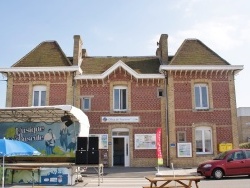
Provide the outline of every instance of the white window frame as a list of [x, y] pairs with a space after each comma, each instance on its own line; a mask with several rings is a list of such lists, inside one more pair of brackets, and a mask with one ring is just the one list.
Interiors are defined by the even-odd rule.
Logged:
[[[91, 110], [91, 97], [82, 97], [82, 109], [83, 111], [87, 111]], [[85, 108], [85, 103], [87, 99], [89, 101], [89, 105], [88, 108]]]
[[[197, 127], [195, 130], [195, 136], [196, 150], [196, 154], [213, 154], [213, 140], [212, 129], [209, 127]], [[198, 136], [202, 138], [198, 139], [201, 140], [201, 151], [197, 151], [198, 144], [197, 143], [197, 138]], [[210, 143], [208, 142], [206, 143], [205, 137], [206, 135], [207, 130], [208, 131], [210, 132]], [[211, 149], [211, 151], [206, 151], [206, 144], [208, 144], [210, 145]], [[201, 131], [201, 135], [197, 135], [197, 131]]]
[[[46, 90], [46, 86], [42, 85], [37, 85], [33, 87], [33, 96], [32, 105], [35, 106], [45, 106], [46, 104], [46, 97], [47, 93]], [[38, 92], [38, 99], [37, 104], [35, 104], [35, 92]], [[42, 95], [43, 92], [45, 92], [45, 96]], [[44, 101], [44, 104], [42, 104], [42, 101]], [[44, 98], [41, 97], [43, 96]]]
[[[113, 110], [116, 111], [127, 111], [128, 105], [128, 88], [125, 86], [114, 86], [113, 91]], [[123, 96], [120, 96], [124, 94], [121, 91], [121, 90], [126, 90], [125, 95], [126, 93], [125, 99], [126, 101], [125, 108], [122, 107], [123, 103]], [[115, 106], [117, 106], [116, 101], [117, 103], [116, 99], [116, 95], [115, 97], [116, 92], [114, 91], [119, 90], [119, 95], [118, 108]]]
[[[208, 85], [206, 84], [195, 84], [194, 87], [194, 99], [195, 109], [201, 109], [201, 110], [205, 109], [209, 109], [209, 99], [208, 94], [209, 96]], [[196, 89], [198, 89], [199, 95], [200, 96], [195, 95], [198, 93], [196, 93]], [[197, 99], [199, 103], [199, 106], [197, 106]], [[206, 93], [204, 93], [203, 89], [205, 88]], [[207, 104], [205, 105], [204, 103], [205, 99]], [[205, 97], [204, 94], [206, 95]]]

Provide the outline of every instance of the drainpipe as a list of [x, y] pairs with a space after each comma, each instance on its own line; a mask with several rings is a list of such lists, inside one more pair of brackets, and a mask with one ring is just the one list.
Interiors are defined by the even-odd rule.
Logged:
[[73, 72], [72, 79], [73, 95], [73, 100], [72, 98], [73, 102], [72, 100], [72, 105], [75, 106], [75, 95], [76, 91], [75, 93], [76, 87], [76, 82], [74, 78], [75, 78], [76, 74], [76, 72]]
[[[75, 106], [75, 95], [76, 91], [75, 93], [76, 87], [76, 80], [74, 79], [76, 74], [76, 72], [73, 72], [72, 79], [73, 94], [72, 105]], [[76, 129], [75, 121], [73, 122], [74, 130], [77, 130]], [[74, 136], [77, 140], [77, 136], [76, 131], [75, 131], [74, 132]], [[79, 121], [79, 126], [81, 126], [80, 123]]]
[[167, 148], [166, 146], [167, 150], [167, 162], [166, 166], [169, 166], [170, 161], [169, 158], [170, 158], [169, 153], [169, 130], [168, 115], [168, 89], [167, 91], [168, 80], [167, 71], [164, 71], [165, 78], [165, 82], [167, 83], [164, 84], [166, 97], [166, 127], [167, 143]]

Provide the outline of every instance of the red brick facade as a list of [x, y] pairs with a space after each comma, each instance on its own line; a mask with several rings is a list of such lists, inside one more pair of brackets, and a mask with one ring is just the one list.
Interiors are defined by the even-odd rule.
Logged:
[[[226, 142], [233, 143], [234, 148], [238, 146], [238, 138], [234, 78], [235, 70], [241, 70], [233, 67], [198, 40], [185, 40], [175, 55], [171, 57], [168, 56], [168, 47], [167, 40], [168, 36], [164, 33], [161, 37], [155, 57], [88, 57], [82, 47], [82, 42], [80, 36], [75, 36], [73, 57], [66, 57], [56, 42], [45, 42], [40, 44], [12, 67], [9, 72], [8, 78], [7, 107], [19, 107], [32, 106], [33, 98], [33, 86], [46, 85], [46, 105], [72, 105], [83, 110], [82, 102], [85, 97], [89, 98], [91, 103], [90, 110], [85, 111], [90, 123], [90, 134], [108, 134], [108, 149], [100, 151], [101, 156], [107, 155], [108, 159], [107, 166], [114, 166], [114, 143], [120, 138], [124, 139], [123, 155], [127, 154], [127, 166], [138, 167], [157, 166], [156, 149], [146, 149], [136, 148], [135, 135], [155, 134], [157, 128], [162, 128], [162, 150], [164, 166], [169, 166], [172, 162], [177, 167], [195, 166], [201, 161], [212, 157], [218, 153], [218, 144]], [[208, 154], [200, 154], [196, 150], [196, 130], [200, 127], [207, 127], [211, 130], [213, 151]], [[194, 87], [196, 83], [207, 84], [209, 105], [207, 109], [197, 110], [195, 106]], [[113, 91], [116, 86], [126, 87], [127, 108], [123, 111], [117, 111], [113, 109], [114, 97]], [[185, 142], [192, 143], [191, 157], [178, 157], [178, 132], [185, 133]], [[10, 72], [17, 67], [25, 67], [31, 70], [25, 69], [15, 73]], [[122, 117], [120, 121], [102, 121], [108, 118]], [[140, 120], [130, 120], [135, 117]], [[71, 69], [75, 66], [79, 69]]]

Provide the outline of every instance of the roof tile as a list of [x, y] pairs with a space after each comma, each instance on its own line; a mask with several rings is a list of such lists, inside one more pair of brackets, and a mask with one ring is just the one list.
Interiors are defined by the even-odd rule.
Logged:
[[60, 47], [56, 41], [46, 41], [41, 43], [31, 51], [25, 56], [12, 66], [13, 67], [43, 67], [62, 66], [70, 66], [71, 64]]
[[229, 63], [223, 59], [217, 54], [200, 41], [196, 39], [186, 39], [177, 51], [173, 59], [171, 60], [170, 65], [229, 65]]
[[158, 58], [156, 57], [85, 57], [83, 60], [81, 67], [83, 71], [83, 74], [101, 74], [104, 72], [120, 60], [130, 67], [132, 69], [138, 73], [141, 74], [159, 74], [159, 70], [160, 62]]

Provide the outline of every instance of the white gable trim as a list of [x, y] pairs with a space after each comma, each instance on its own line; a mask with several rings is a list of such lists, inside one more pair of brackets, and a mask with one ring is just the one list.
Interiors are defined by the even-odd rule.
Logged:
[[169, 71], [208, 71], [206, 70], [215, 71], [234, 71], [235, 75], [236, 74], [242, 70], [243, 70], [244, 66], [242, 65], [161, 65], [159, 69], [160, 72]]
[[164, 79], [165, 77], [164, 75], [159, 73], [160, 74], [140, 74], [135, 71], [125, 64], [123, 61], [120, 60], [112, 66], [103, 73], [102, 74], [98, 74], [76, 75], [75, 79], [77, 80], [84, 79], [103, 79], [105, 78], [113, 72], [118, 68], [121, 67], [125, 70], [130, 74], [133, 76], [138, 79], [144, 79], [153, 78], [160, 79]]
[[20, 73], [24, 72], [25, 73], [32, 72], [36, 73], [37, 72], [78, 72], [76, 73], [80, 74], [82, 73], [82, 69], [78, 66], [57, 66], [55, 67], [18, 67], [4, 68], [0, 68], [0, 73], [4, 74], [9, 73]]

